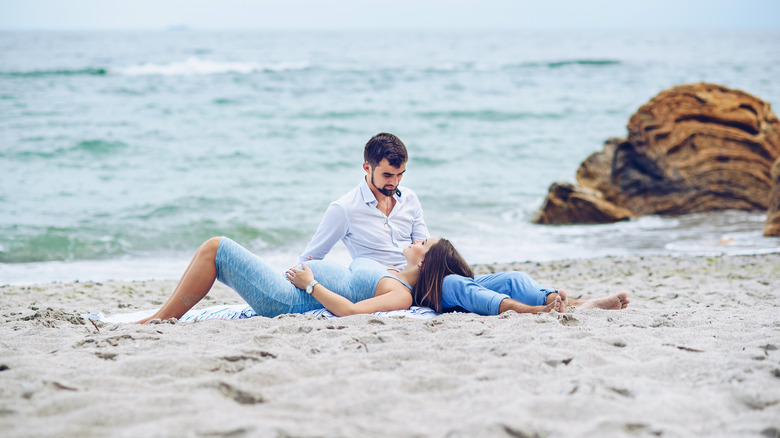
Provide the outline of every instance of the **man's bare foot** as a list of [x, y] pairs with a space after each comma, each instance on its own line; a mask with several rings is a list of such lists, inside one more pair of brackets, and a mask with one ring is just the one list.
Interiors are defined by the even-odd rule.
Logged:
[[567, 294], [564, 290], [560, 290], [558, 291], [558, 295], [561, 299], [563, 304], [563, 307], [564, 311], [565, 311], [569, 304], [569, 300], [568, 299]]
[[538, 306], [542, 308], [541, 313], [548, 313], [554, 310], [559, 313], [563, 313], [566, 311], [566, 307], [561, 299], [560, 294], [551, 302], [544, 306]]
[[627, 293], [622, 292], [617, 294], [602, 298], [586, 300], [581, 304], [580, 309], [591, 309], [596, 308], [610, 310], [621, 310], [626, 308], [630, 301], [627, 297]]

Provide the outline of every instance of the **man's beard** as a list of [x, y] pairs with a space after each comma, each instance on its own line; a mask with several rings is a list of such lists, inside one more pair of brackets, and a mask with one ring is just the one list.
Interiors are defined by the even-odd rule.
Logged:
[[388, 189], [381, 188], [376, 185], [374, 181], [374, 177], [372, 172], [371, 178], [371, 182], [374, 187], [381, 193], [385, 196], [389, 197], [393, 196], [396, 192], [396, 188]]

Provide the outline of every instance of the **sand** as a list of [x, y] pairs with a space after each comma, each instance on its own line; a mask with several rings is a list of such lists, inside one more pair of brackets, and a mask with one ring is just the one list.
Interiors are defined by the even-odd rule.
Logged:
[[[613, 258], [478, 266], [480, 272], [509, 269], [524, 270], [546, 285], [562, 288], [574, 296], [594, 297], [628, 290], [632, 304], [622, 311], [572, 309], [564, 314], [479, 316], [471, 314], [446, 314], [427, 320], [364, 315], [332, 319], [299, 315], [142, 326], [85, 322], [79, 315], [85, 312], [122, 313], [156, 307], [166, 298], [174, 282], [76, 283], [0, 287], [0, 434], [4, 437], [141, 437], [229, 437], [262, 436], [290, 437], [371, 436], [387, 437], [756, 436], [780, 436], [780, 254], [750, 256]], [[232, 291], [218, 285], [199, 306], [241, 302]]]

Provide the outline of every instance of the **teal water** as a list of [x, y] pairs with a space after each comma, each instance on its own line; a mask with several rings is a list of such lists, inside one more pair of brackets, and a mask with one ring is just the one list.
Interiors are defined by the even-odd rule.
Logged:
[[[543, 227], [529, 224], [553, 180], [573, 181], [578, 164], [610, 137], [624, 135], [628, 117], [655, 94], [676, 84], [708, 81], [747, 91], [773, 104], [780, 102], [780, 31], [622, 32], [349, 32], [108, 32], [96, 33], [16, 32], [0, 34], [0, 283], [79, 279], [176, 278], [196, 246], [212, 235], [228, 235], [281, 267], [291, 263], [313, 233], [328, 203], [353, 187], [362, 176], [362, 145], [375, 133], [388, 130], [403, 138], [412, 156], [404, 182], [420, 195], [432, 233], [451, 237], [471, 262], [486, 262], [634, 254], [756, 253], [778, 250], [779, 240], [761, 237], [764, 215], [732, 212], [675, 218], [648, 217], [618, 225]], [[333, 258], [346, 261], [344, 248], [336, 248]]]

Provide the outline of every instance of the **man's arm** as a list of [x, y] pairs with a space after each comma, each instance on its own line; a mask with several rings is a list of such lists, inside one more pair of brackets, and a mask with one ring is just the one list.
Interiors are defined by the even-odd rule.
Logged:
[[310, 259], [315, 260], [321, 260], [327, 255], [334, 245], [346, 235], [349, 228], [348, 219], [344, 210], [340, 205], [332, 202], [327, 209], [319, 226], [314, 235], [299, 258], [299, 262], [304, 262]]
[[412, 227], [412, 232], [411, 234], [412, 242], [415, 240], [423, 240], [431, 237], [423, 216], [423, 212], [421, 204], [415, 193], [414, 199], [415, 198], [416, 203], [414, 211], [414, 217]]

